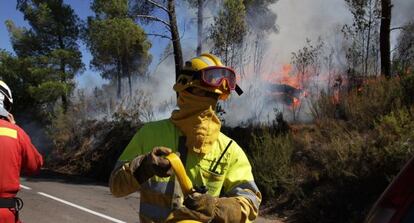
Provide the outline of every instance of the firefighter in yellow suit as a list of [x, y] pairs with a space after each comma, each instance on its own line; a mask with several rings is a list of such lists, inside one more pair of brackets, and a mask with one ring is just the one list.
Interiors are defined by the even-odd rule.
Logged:
[[[220, 132], [221, 123], [215, 112], [217, 101], [227, 99], [231, 91], [235, 90], [240, 94], [241, 90], [236, 84], [236, 76], [233, 70], [223, 65], [217, 57], [211, 54], [202, 55], [187, 61], [173, 89], [178, 93], [177, 103], [180, 110], [173, 111], [169, 119], [147, 123], [137, 132], [120, 157], [110, 177], [110, 189], [112, 194], [118, 198], [140, 190], [140, 209], [139, 213], [141, 222], [165, 222], [170, 214], [176, 217], [169, 222], [177, 222], [181, 220], [195, 220], [201, 222], [253, 222], [257, 216], [261, 199], [261, 195], [254, 181], [250, 164], [243, 150], [231, 139]], [[188, 176], [194, 185], [198, 185], [200, 191], [184, 198], [180, 188], [172, 173], [170, 164], [164, 157], [172, 152], [179, 152]]]

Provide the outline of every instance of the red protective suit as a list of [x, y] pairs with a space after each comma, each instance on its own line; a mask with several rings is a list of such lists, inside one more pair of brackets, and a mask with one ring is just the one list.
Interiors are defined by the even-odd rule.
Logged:
[[[0, 118], [0, 198], [6, 198], [15, 197], [20, 188], [20, 175], [21, 171], [28, 174], [37, 172], [43, 164], [43, 160], [42, 157], [31, 142], [30, 137], [20, 127]], [[15, 223], [15, 217], [12, 211], [6, 208], [0, 208], [0, 223]]]

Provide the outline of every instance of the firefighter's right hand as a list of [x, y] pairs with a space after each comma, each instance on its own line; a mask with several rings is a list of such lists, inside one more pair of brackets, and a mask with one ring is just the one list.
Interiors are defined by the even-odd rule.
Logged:
[[171, 176], [172, 172], [171, 166], [170, 162], [167, 159], [163, 158], [172, 152], [173, 151], [169, 148], [159, 146], [161, 147], [154, 147], [152, 151], [145, 157], [146, 160], [144, 161], [149, 169], [151, 169], [154, 174], [160, 177], [166, 177]]

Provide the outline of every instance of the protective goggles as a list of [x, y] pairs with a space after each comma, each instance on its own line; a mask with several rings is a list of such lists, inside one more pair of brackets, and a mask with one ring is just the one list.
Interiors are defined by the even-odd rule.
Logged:
[[236, 75], [233, 69], [227, 67], [213, 66], [212, 67], [208, 67], [199, 71], [195, 72], [194, 71], [190, 72], [193, 77], [197, 79], [201, 80], [202, 83], [208, 86], [214, 87], [218, 87], [222, 84], [224, 80], [226, 80], [229, 86], [230, 90], [235, 90], [239, 96], [243, 93], [243, 92], [241, 88], [236, 84]]

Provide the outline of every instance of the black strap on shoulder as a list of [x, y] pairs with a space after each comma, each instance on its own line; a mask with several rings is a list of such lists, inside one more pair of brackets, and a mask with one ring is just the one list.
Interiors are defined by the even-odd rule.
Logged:
[[215, 165], [211, 171], [215, 173], [217, 173], [217, 171], [216, 171], [219, 164], [224, 155], [227, 151], [231, 144], [232, 144], [233, 140], [231, 140], [227, 145], [225, 149], [220, 156]]
[[179, 139], [178, 148], [178, 152], [180, 153], [180, 157], [182, 164], [183, 162], [184, 168], [186, 165], [187, 153], [187, 149], [185, 143], [186, 145], [186, 136], [180, 136]]

